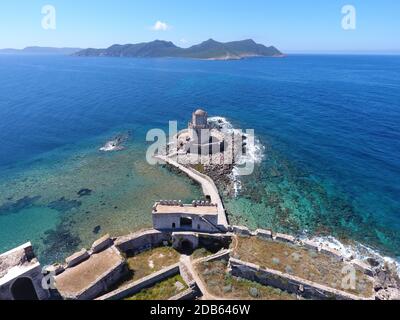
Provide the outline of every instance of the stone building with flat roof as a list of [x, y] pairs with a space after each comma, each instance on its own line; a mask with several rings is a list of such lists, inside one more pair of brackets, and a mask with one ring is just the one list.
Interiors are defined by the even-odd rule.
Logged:
[[43, 300], [48, 299], [50, 295], [48, 290], [43, 288], [42, 280], [43, 280], [42, 268], [34, 253], [31, 243], [27, 243], [0, 255], [0, 300]]
[[218, 225], [218, 206], [205, 201], [195, 201], [191, 204], [183, 204], [179, 201], [159, 201], [153, 206], [152, 215], [154, 229], [165, 231], [184, 231], [205, 232], [214, 233], [221, 232], [221, 226]]

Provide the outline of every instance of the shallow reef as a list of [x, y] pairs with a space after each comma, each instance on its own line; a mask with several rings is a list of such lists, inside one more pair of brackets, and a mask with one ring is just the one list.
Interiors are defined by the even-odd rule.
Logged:
[[4, 204], [0, 206], [0, 215], [5, 214], [9, 214], [16, 213], [24, 209], [26, 209], [31, 207], [42, 197], [40, 196], [26, 196], [22, 198], [15, 201], [10, 201], [13, 198], [9, 197], [8, 199], [9, 201], [5, 203]]
[[64, 197], [61, 198], [55, 201], [50, 202], [48, 205], [49, 208], [59, 211], [61, 213], [65, 213], [72, 210], [73, 209], [79, 208], [82, 204], [82, 202], [77, 200], [73, 200], [67, 199]]
[[45, 236], [41, 239], [46, 249], [41, 252], [41, 260], [43, 263], [47, 263], [62, 262], [66, 254], [70, 254], [77, 250], [82, 241], [78, 236], [72, 233], [71, 228], [74, 222], [67, 223], [62, 221], [55, 230], [49, 230], [45, 232]]

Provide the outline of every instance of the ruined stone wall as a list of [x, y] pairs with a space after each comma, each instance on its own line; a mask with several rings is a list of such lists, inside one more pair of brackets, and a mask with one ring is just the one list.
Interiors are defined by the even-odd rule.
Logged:
[[78, 300], [91, 300], [106, 292], [122, 278], [126, 273], [126, 268], [125, 264], [121, 264], [107, 275], [100, 279], [91, 287], [82, 294], [77, 297]]
[[234, 276], [243, 278], [260, 283], [261, 284], [274, 287], [292, 293], [297, 294], [309, 299], [316, 299], [355, 300], [360, 300], [364, 299], [358, 296], [341, 291], [310, 281], [275, 270], [264, 268], [254, 264], [231, 258], [229, 262], [231, 273]]
[[334, 249], [327, 246], [321, 245], [317, 243], [310, 240], [301, 240], [294, 237], [290, 235], [279, 233], [273, 233], [272, 231], [259, 229], [253, 232], [246, 227], [240, 226], [231, 226], [231, 231], [235, 234], [242, 236], [254, 236], [265, 240], [269, 240], [282, 242], [300, 246], [329, 256], [335, 258], [340, 261], [348, 261], [358, 270], [369, 276], [374, 277], [374, 272], [371, 267], [361, 261], [347, 257], [343, 256], [340, 252]]
[[150, 248], [160, 246], [167, 242], [170, 243], [171, 241], [171, 235], [154, 229], [142, 231], [125, 236], [120, 237], [115, 240], [115, 244], [119, 250], [125, 253], [134, 253], [141, 252]]
[[143, 289], [153, 286], [153, 285], [166, 279], [179, 273], [179, 263], [163, 269], [139, 280], [129, 284], [123, 287], [113, 291], [96, 299], [97, 300], [120, 300], [133, 295], [137, 293]]

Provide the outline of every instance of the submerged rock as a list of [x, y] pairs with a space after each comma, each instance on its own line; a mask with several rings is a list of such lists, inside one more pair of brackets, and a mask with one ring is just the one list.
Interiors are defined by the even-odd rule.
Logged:
[[82, 201], [65, 199], [65, 197], [63, 197], [55, 201], [49, 203], [48, 206], [50, 208], [58, 211], [62, 213], [65, 213], [72, 210], [73, 209], [75, 209], [81, 206], [83, 204], [80, 202]]
[[85, 188], [80, 190], [76, 193], [80, 196], [79, 197], [87, 196], [91, 195], [92, 191], [91, 189]]
[[125, 147], [121, 145], [126, 142], [129, 138], [131, 136], [131, 132], [129, 130], [128, 132], [120, 134], [115, 137], [111, 140], [106, 142], [103, 147], [102, 147], [98, 150], [105, 152], [116, 151], [120, 151], [125, 149]]
[[64, 256], [74, 252], [78, 247], [81, 243], [81, 239], [77, 236], [72, 233], [66, 224], [62, 223], [57, 226], [56, 230], [49, 230], [45, 232], [45, 237], [42, 241], [45, 246], [44, 259], [46, 263], [52, 263], [63, 260]]
[[4, 204], [0, 206], [0, 215], [5, 214], [15, 213], [21, 210], [26, 209], [32, 207], [35, 203], [35, 202], [41, 198], [41, 196], [37, 196], [29, 197], [31, 196], [26, 196], [13, 202], [7, 202]]
[[95, 227], [94, 226], [93, 232], [94, 234], [98, 234], [100, 232], [101, 228], [101, 226], [99, 225]]

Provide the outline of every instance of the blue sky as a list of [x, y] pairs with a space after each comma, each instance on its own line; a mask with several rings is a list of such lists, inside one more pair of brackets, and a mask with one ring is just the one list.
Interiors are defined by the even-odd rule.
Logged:
[[[52, 46], [107, 47], [115, 43], [133, 43], [158, 39], [169, 40], [180, 46], [189, 46], [211, 38], [221, 41], [226, 41], [250, 38], [267, 45], [273, 44], [285, 52], [400, 52], [400, 0], [245, 0], [133, 0], [87, 0], [83, 1], [71, 0], [0, 0], [0, 48], [21, 48], [29, 45]], [[42, 15], [41, 10], [44, 5], [53, 5], [56, 10], [56, 30], [44, 30], [41, 25]], [[343, 16], [341, 10], [344, 5], [353, 5], [356, 9], [356, 30], [343, 30], [341, 22]], [[159, 31], [153, 28], [158, 20]]]

